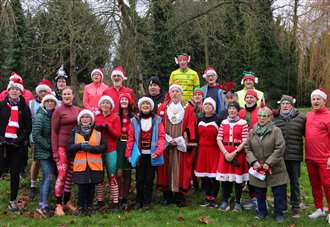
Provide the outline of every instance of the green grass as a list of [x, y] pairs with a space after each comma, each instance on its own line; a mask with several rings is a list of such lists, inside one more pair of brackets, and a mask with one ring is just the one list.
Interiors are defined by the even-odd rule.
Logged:
[[[125, 212], [110, 212], [106, 214], [97, 214], [91, 217], [78, 217], [69, 215], [64, 217], [54, 217], [46, 219], [42, 219], [34, 212], [37, 205], [37, 201], [28, 201], [24, 212], [20, 215], [15, 215], [7, 213], [6, 208], [9, 195], [9, 185], [8, 181], [4, 181], [0, 182], [0, 226], [41, 226], [45, 227], [52, 226], [59, 226], [63, 227], [68, 226], [190, 226], [205, 225], [198, 220], [201, 218], [207, 216], [213, 221], [213, 226], [234, 226], [232, 227], [242, 226], [324, 226], [324, 220], [317, 220], [313, 221], [308, 219], [307, 215], [313, 208], [310, 188], [305, 166], [303, 166], [301, 180], [302, 200], [307, 205], [307, 209], [302, 211], [302, 218], [293, 220], [290, 216], [290, 209], [286, 216], [288, 217], [286, 221], [279, 225], [273, 219], [271, 214], [263, 221], [258, 221], [254, 218], [255, 214], [254, 211], [244, 211], [241, 213], [232, 213], [234, 212], [221, 213], [216, 209], [201, 208], [197, 205], [203, 197], [201, 193], [191, 194], [187, 197], [191, 204], [188, 208], [178, 208], [173, 205], [167, 206], [163, 206], [159, 204], [161, 197], [160, 193], [156, 193], [155, 199], [155, 204], [152, 210], [144, 211], [137, 211], [133, 210]], [[27, 191], [29, 184], [28, 180], [24, 179], [21, 184], [20, 197], [26, 197]]]

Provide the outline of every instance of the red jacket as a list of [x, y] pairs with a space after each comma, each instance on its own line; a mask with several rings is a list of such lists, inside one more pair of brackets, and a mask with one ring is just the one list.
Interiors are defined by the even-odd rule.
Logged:
[[110, 96], [113, 100], [115, 104], [115, 106], [113, 110], [114, 113], [117, 113], [119, 110], [119, 98], [120, 94], [124, 93], [128, 93], [131, 95], [132, 101], [133, 102], [132, 105], [135, 109], [136, 108], [135, 99], [135, 95], [133, 90], [124, 86], [120, 87], [119, 91], [118, 89], [117, 91], [113, 86], [108, 88], [103, 92], [103, 96], [104, 95]]
[[107, 142], [107, 148], [106, 152], [112, 152], [116, 150], [116, 146], [117, 140], [120, 136], [121, 134], [120, 117], [116, 114], [112, 111], [109, 115], [105, 116], [101, 113], [95, 116], [95, 125], [100, 126], [107, 125], [107, 129], [102, 129], [101, 134], [102, 132], [102, 138], [104, 137]]
[[330, 111], [325, 107], [318, 111], [314, 111], [306, 113], [305, 146], [305, 160], [326, 161], [330, 156]]

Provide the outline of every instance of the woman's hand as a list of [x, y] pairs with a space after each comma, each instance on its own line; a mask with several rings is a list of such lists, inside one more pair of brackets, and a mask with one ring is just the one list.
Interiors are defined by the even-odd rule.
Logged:
[[264, 163], [263, 166], [263, 167], [265, 170], [269, 170], [269, 168], [270, 168], [268, 164]]
[[236, 156], [236, 152], [229, 153], [229, 152], [225, 154], [225, 157], [227, 161], [231, 162], [234, 158]]
[[330, 156], [327, 160], [327, 169], [330, 169]]
[[151, 159], [155, 159], [159, 157], [158, 156], [156, 153], [152, 153], [154, 154], [151, 154]]
[[253, 165], [253, 169], [255, 169], [255, 170], [260, 168], [261, 166], [259, 162], [257, 161], [255, 161]]

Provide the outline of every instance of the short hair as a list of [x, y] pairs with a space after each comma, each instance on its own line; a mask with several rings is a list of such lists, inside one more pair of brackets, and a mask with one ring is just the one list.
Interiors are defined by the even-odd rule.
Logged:
[[74, 91], [72, 87], [70, 86], [66, 86], [66, 88], [65, 86], [63, 90], [62, 88], [61, 95], [62, 95], [65, 90], [71, 90], [73, 95], [74, 93]]

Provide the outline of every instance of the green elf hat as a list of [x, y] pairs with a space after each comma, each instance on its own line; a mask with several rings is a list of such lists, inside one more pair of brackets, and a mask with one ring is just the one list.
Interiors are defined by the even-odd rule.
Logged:
[[187, 58], [187, 62], [189, 63], [191, 58], [189, 54], [186, 52], [177, 52], [175, 55], [175, 63], [178, 64], [178, 58], [181, 56], [185, 56]]
[[193, 94], [194, 95], [200, 93], [198, 94], [204, 95], [204, 92], [202, 88], [200, 87], [198, 87], [194, 89]]
[[258, 79], [259, 78], [255, 77], [255, 73], [251, 71], [243, 71], [242, 76], [243, 74], [243, 77], [241, 81], [242, 86], [243, 85], [245, 80], [248, 79], [250, 79], [254, 81], [254, 83], [258, 84], [256, 83], [258, 83]]

